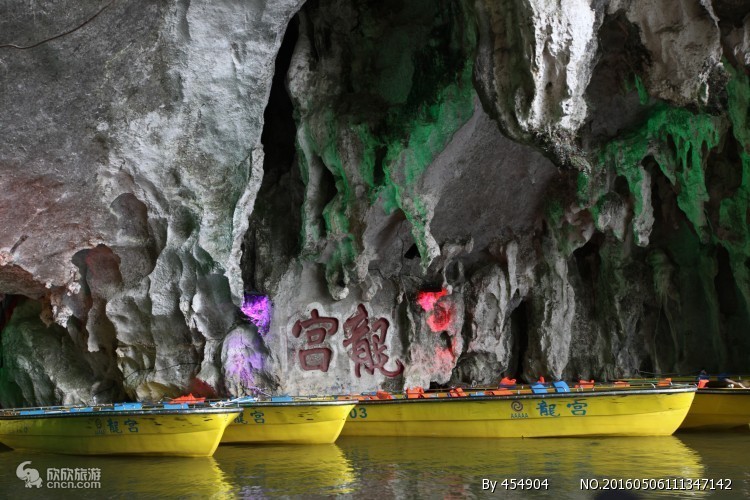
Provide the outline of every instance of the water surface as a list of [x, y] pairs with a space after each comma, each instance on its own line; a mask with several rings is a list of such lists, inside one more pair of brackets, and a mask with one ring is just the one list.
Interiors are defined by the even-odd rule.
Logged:
[[[212, 458], [147, 458], [60, 456], [17, 451], [0, 451], [0, 498], [106, 498], [125, 499], [150, 497], [205, 498], [327, 497], [340, 495], [355, 498], [596, 498], [663, 498], [750, 498], [750, 433], [697, 433], [658, 438], [548, 439], [342, 438], [334, 445], [306, 446], [221, 446]], [[632, 479], [732, 479], [732, 491], [639, 491], [637, 497], [626, 497], [581, 490], [581, 479], [598, 479], [600, 485], [613, 478]], [[40, 472], [44, 481], [47, 468], [101, 469], [101, 489], [49, 490], [47, 483], [40, 488], [25, 488], [25, 483], [16, 477], [16, 467], [24, 461]], [[502, 484], [503, 479], [547, 479], [547, 489], [506, 491]], [[494, 494], [486, 489], [490, 481], [498, 481]]]

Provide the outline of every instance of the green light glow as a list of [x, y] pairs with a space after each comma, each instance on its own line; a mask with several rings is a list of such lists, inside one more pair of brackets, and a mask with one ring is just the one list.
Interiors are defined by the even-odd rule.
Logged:
[[[472, 116], [475, 96], [472, 83], [473, 51], [476, 44], [475, 26], [461, 6], [450, 2], [442, 6], [431, 1], [404, 4], [410, 18], [418, 19], [413, 26], [402, 25], [397, 29], [384, 30], [376, 13], [363, 8], [361, 27], [350, 34], [348, 61], [339, 61], [352, 67], [344, 76], [350, 80], [341, 85], [350, 89], [351, 95], [345, 92], [331, 101], [335, 107], [321, 111], [314, 104], [307, 107], [317, 111], [298, 117], [298, 148], [303, 181], [308, 184], [310, 164], [316, 156], [335, 177], [336, 194], [323, 211], [327, 241], [334, 242], [336, 248], [325, 261], [329, 283], [347, 283], [355, 270], [355, 262], [363, 250], [361, 241], [363, 228], [357, 222], [381, 196], [386, 213], [401, 209], [411, 224], [413, 235], [425, 268], [430, 261], [428, 228], [429, 209], [419, 195], [418, 185], [426, 168], [445, 147], [455, 132]], [[320, 235], [309, 215], [303, 213], [302, 248], [321, 250]], [[353, 106], [342, 104], [353, 100], [361, 104], [363, 97], [377, 106]], [[317, 251], [302, 252], [307, 258], [319, 258]]]

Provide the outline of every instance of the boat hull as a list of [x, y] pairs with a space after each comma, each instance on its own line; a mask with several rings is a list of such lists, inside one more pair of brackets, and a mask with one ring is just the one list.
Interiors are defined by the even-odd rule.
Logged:
[[87, 455], [145, 455], [168, 456], [212, 456], [217, 447], [225, 429], [237, 415], [237, 411], [226, 411], [205, 410], [186, 412], [179, 411], [167, 412], [100, 412], [103, 414], [74, 414], [46, 415], [34, 417], [3, 417], [0, 421], [0, 442], [16, 450], [30, 450], [53, 453]]
[[371, 401], [361, 402], [350, 415], [342, 432], [343, 436], [390, 436], [492, 438], [592, 436], [660, 436], [673, 434], [687, 414], [695, 393], [694, 387], [682, 389], [568, 393], [537, 395], [515, 395], [496, 397], [474, 397]]
[[241, 443], [268, 444], [330, 444], [336, 441], [346, 421], [347, 416], [354, 407], [354, 403], [342, 403], [335, 401], [315, 403], [298, 403], [258, 404], [250, 406], [243, 405], [243, 413], [235, 419], [225, 432], [221, 444]]
[[724, 389], [698, 389], [692, 406], [680, 428], [684, 430], [726, 430], [736, 428], [746, 428], [750, 422], [750, 389], [743, 389], [728, 388]]

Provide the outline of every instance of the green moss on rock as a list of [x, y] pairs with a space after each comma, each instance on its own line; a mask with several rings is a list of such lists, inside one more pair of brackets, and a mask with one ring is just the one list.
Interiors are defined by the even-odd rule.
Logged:
[[707, 153], [718, 145], [723, 124], [720, 118], [705, 114], [695, 114], [681, 108], [674, 108], [661, 104], [656, 106], [643, 127], [623, 139], [612, 141], [603, 148], [599, 160], [599, 168], [612, 169], [627, 180], [630, 191], [634, 197], [634, 215], [637, 220], [644, 215], [644, 188], [651, 189], [643, 184], [643, 159], [650, 154], [654, 157], [662, 172], [679, 190], [677, 197], [678, 205], [703, 240], [707, 242], [706, 221], [703, 206], [708, 199], [704, 170]]
[[[748, 127], [750, 107], [750, 84], [745, 73], [724, 63], [730, 78], [726, 87], [726, 107], [724, 113], [715, 114], [675, 107], [660, 103], [651, 107], [647, 118], [639, 128], [603, 146], [589, 172], [580, 172], [577, 185], [579, 204], [589, 209], [597, 223], [615, 176], [624, 176], [633, 199], [633, 215], [632, 228], [638, 244], [650, 247], [646, 259], [651, 268], [658, 313], [653, 343], [655, 367], [680, 370], [702, 368], [721, 370], [742, 364], [746, 356], [727, 349], [728, 344], [750, 349], [750, 338], [744, 333], [750, 323], [750, 233], [748, 213], [750, 206], [750, 131]], [[667, 225], [663, 225], [656, 243], [649, 245], [648, 237], [652, 224], [648, 220], [652, 172], [644, 161], [648, 156], [671, 184], [678, 207], [685, 221], [670, 219]], [[740, 181], [727, 189], [725, 184], [712, 185], [712, 196], [724, 199], [709, 199], [707, 168], [712, 153], [727, 168], [737, 168]], [[737, 155], [725, 148], [738, 147]], [[719, 274], [722, 265], [729, 269]]]
[[[455, 132], [472, 116], [475, 96], [472, 81], [473, 63], [476, 34], [473, 22], [461, 3], [425, 1], [396, 3], [391, 6], [391, 12], [400, 11], [396, 24], [387, 26], [378, 2], [362, 2], [356, 6], [361, 9], [359, 27], [343, 35], [327, 24], [329, 18], [313, 16], [316, 32], [331, 32], [348, 38], [343, 54], [324, 54], [320, 57], [340, 57], [336, 64], [342, 64], [340, 95], [315, 95], [316, 88], [311, 89], [309, 109], [317, 110], [298, 119], [305, 144], [297, 147], [306, 158], [299, 161], [306, 171], [313, 157], [319, 157], [336, 180], [336, 194], [323, 211], [327, 241], [339, 246], [326, 261], [326, 276], [346, 284], [354, 270], [356, 260], [363, 250], [360, 220], [368, 209], [382, 196], [386, 212], [402, 209], [410, 223], [425, 268], [434, 255], [430, 243], [428, 206], [420, 197], [418, 186], [424, 170], [445, 147]], [[303, 226], [303, 242], [321, 238], [312, 229], [315, 225], [308, 219]], [[302, 177], [306, 182], [309, 178], [306, 172]]]

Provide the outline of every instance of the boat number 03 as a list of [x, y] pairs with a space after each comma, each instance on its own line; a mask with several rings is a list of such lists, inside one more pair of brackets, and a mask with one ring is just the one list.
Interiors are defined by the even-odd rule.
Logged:
[[355, 407], [355, 408], [351, 410], [349, 414], [350, 418], [354, 419], [355, 418], [367, 418], [367, 412], [366, 408], [362, 407]]

